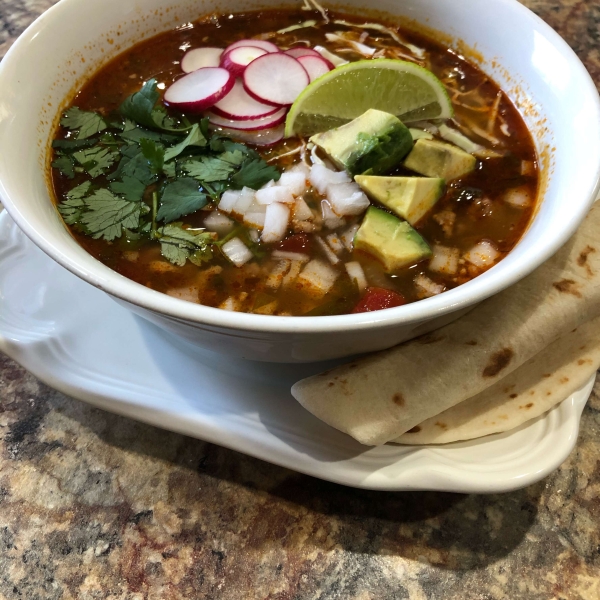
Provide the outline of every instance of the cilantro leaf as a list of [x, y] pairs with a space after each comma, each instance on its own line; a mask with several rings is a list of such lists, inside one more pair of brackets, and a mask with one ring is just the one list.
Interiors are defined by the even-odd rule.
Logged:
[[124, 227], [130, 229], [137, 229], [143, 209], [148, 207], [139, 202], [132, 202], [116, 197], [108, 189], [99, 189], [85, 200], [86, 209], [81, 215], [79, 221], [85, 231], [95, 239], [101, 238], [110, 241], [121, 236]]
[[176, 165], [175, 161], [169, 161], [171, 162], [166, 162], [163, 166], [163, 173], [166, 177], [171, 178], [175, 178], [177, 175], [176, 169]]
[[187, 260], [198, 266], [204, 262], [210, 260], [212, 256], [211, 244], [213, 240], [213, 235], [209, 232], [186, 229], [184, 229], [181, 222], [176, 222], [164, 226], [158, 229], [156, 235], [161, 245], [161, 254], [169, 261], [178, 266], [183, 266]]
[[76, 107], [70, 107], [63, 115], [60, 121], [62, 126], [71, 130], [77, 129], [76, 139], [80, 140], [85, 139], [107, 128], [107, 124], [100, 114], [88, 111], [84, 111]]
[[140, 139], [140, 147], [143, 155], [148, 162], [151, 170], [154, 174], [158, 175], [162, 173], [165, 154], [164, 146], [161, 145], [152, 140], [144, 139]]
[[197, 180], [189, 177], [184, 177], [167, 184], [163, 189], [160, 200], [160, 207], [157, 214], [157, 220], [168, 222], [173, 221], [183, 216], [194, 212], [204, 207], [208, 202], [207, 196], [199, 190], [199, 184]]
[[175, 123], [173, 119], [169, 117], [164, 107], [160, 105], [156, 106], [158, 100], [160, 95], [157, 89], [157, 82], [154, 78], [145, 82], [140, 91], [134, 93], [124, 100], [119, 109], [120, 113], [125, 117], [139, 124], [149, 128], [183, 133], [189, 129], [189, 126], [174, 127]]
[[118, 152], [112, 149], [106, 148], [99, 146], [95, 146], [91, 148], [80, 150], [74, 153], [73, 157], [93, 179], [102, 174], [115, 162]]
[[52, 147], [68, 152], [69, 151], [74, 151], [83, 148], [91, 147], [97, 143], [97, 140], [88, 138], [86, 139], [66, 139], [54, 140], [52, 143]]
[[165, 162], [170, 160], [178, 156], [189, 146], [205, 146], [208, 142], [200, 130], [198, 124], [194, 124], [185, 139], [175, 146], [168, 148], [165, 152], [164, 158]]
[[152, 114], [155, 105], [159, 97], [159, 93], [157, 90], [157, 83], [156, 79], [151, 79], [146, 81], [140, 90], [127, 97], [121, 105], [119, 111], [124, 117], [144, 126], [152, 128], [156, 127]]
[[65, 222], [72, 225], [78, 223], [86, 206], [84, 199], [89, 192], [92, 186], [91, 182], [86, 181], [66, 193], [66, 200], [62, 202], [58, 205], [58, 209]]
[[156, 181], [156, 176], [151, 170], [149, 162], [144, 155], [139, 145], [131, 145], [121, 148], [122, 157], [116, 170], [108, 176], [108, 180], [122, 179], [128, 176], [136, 179], [146, 186]]
[[161, 132], [153, 131], [144, 127], [133, 126], [135, 127], [126, 130], [121, 133], [120, 137], [128, 142], [135, 143], [139, 143], [143, 139], [147, 139], [168, 144], [176, 141], [180, 139], [180, 136]]
[[115, 193], [124, 196], [127, 201], [139, 201], [142, 199], [146, 186], [146, 185], [134, 177], [124, 175], [121, 181], [114, 181], [109, 184], [109, 188]]
[[58, 169], [62, 174], [71, 179], [74, 178], [75, 173], [74, 168], [74, 163], [71, 157], [66, 155], [59, 155], [51, 164], [52, 167]]
[[259, 158], [249, 160], [244, 163], [239, 171], [232, 176], [231, 181], [233, 189], [240, 189], [244, 187], [248, 187], [252, 189], [258, 189], [271, 180], [279, 181], [280, 173], [274, 166], [269, 165], [263, 160]]
[[190, 158], [181, 162], [182, 169], [191, 176], [203, 182], [215, 182], [225, 180], [235, 171], [236, 165], [230, 163], [218, 157], [205, 156], [200, 158]]

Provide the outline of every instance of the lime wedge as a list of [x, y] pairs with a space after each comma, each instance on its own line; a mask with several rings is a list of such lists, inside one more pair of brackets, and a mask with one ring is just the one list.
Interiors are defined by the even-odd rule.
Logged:
[[376, 59], [353, 62], [336, 68], [315, 80], [305, 88], [293, 104], [287, 116], [285, 132], [286, 138], [294, 135], [307, 136], [339, 126], [359, 116], [371, 107], [395, 115], [405, 123], [429, 119], [442, 119], [452, 117], [453, 111], [451, 103], [442, 83], [433, 73], [411, 62], [389, 59]]

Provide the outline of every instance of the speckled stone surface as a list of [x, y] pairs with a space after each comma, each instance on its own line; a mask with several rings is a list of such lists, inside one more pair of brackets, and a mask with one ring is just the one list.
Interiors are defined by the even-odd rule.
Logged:
[[[585, 410], [578, 445], [565, 464], [542, 482], [521, 491], [488, 497], [430, 493], [380, 493], [354, 490], [303, 476], [216, 446], [133, 422], [92, 408], [46, 387], [8, 358], [0, 354], [0, 600], [169, 600], [173, 599], [382, 600], [466, 599], [593, 600], [600, 598], [600, 383]], [[525, 2], [568, 40], [600, 84], [600, 1], [532, 0]], [[52, 4], [50, 0], [0, 0], [0, 56], [31, 20]]]

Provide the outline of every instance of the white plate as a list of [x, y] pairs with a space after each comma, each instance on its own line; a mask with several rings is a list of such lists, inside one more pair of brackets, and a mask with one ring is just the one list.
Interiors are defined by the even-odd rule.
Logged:
[[213, 442], [316, 477], [351, 486], [383, 490], [431, 490], [484, 493], [507, 491], [531, 484], [547, 475], [564, 461], [576, 443], [580, 416], [593, 386], [594, 378], [549, 413], [509, 433], [438, 447], [385, 446], [369, 449], [321, 422], [299, 406], [289, 392], [292, 382], [327, 368], [325, 363], [302, 365], [268, 364], [229, 358], [185, 345], [119, 306], [106, 295], [68, 272], [36, 248], [3, 212], [0, 216], [0, 348], [47, 384], [63, 392], [104, 409], [161, 427]]

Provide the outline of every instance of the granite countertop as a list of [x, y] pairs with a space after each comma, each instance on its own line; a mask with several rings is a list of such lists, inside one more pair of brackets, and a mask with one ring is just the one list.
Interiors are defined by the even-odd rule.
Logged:
[[[384, 493], [355, 490], [304, 476], [211, 444], [161, 430], [98, 410], [48, 388], [6, 356], [0, 354], [0, 600], [140, 600], [265, 598], [283, 600], [518, 599], [599, 599], [600, 593], [600, 386], [598, 382], [583, 415], [579, 440], [569, 459], [554, 473], [531, 487], [507, 494], [483, 496], [442, 493]], [[579, 54], [596, 81], [600, 83], [600, 0], [528, 0], [524, 2], [559, 32]], [[0, 56], [36, 16], [53, 4], [51, 0], [0, 0]]]

